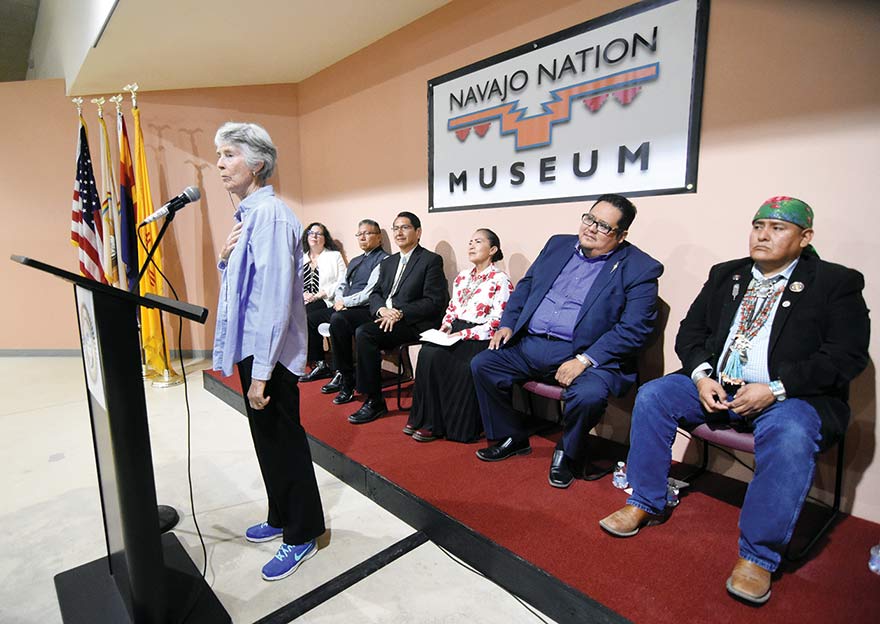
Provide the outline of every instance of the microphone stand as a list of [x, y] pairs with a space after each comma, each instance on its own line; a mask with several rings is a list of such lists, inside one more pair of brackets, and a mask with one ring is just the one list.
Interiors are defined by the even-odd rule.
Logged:
[[[168, 532], [176, 526], [180, 518], [178, 512], [174, 507], [167, 505], [159, 504], [157, 507], [157, 513], [159, 521], [159, 528], [160, 534]], [[172, 210], [165, 218], [162, 226], [152, 247], [148, 252], [144, 265], [141, 268], [137, 280], [138, 288], [143, 277], [162, 239], [176, 212]], [[144, 226], [140, 225], [138, 229]]]
[[[138, 285], [146, 272], [149, 265], [168, 227], [176, 214], [176, 211], [171, 211], [164, 219], [163, 224], [151, 249], [149, 250], [144, 264], [140, 270], [137, 281]], [[138, 229], [139, 229], [147, 224], [138, 225]]]

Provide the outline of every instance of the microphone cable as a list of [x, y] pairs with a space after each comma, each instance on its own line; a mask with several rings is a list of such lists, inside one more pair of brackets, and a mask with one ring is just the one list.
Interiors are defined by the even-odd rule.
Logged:
[[[206, 579], [207, 565], [207, 552], [205, 542], [197, 520], [194, 500], [192, 474], [191, 413], [188, 389], [187, 375], [184, 362], [182, 344], [182, 317], [178, 317], [178, 353], [183, 381], [186, 413], [187, 474], [189, 497], [192, 512], [192, 516], [203, 554], [203, 564], [201, 572], [202, 582], [192, 598], [191, 603], [184, 611], [180, 623], [186, 622], [201, 598], [202, 594], [207, 583]], [[175, 300], [179, 302], [179, 297], [171, 282], [158, 266], [152, 257], [150, 263], [161, 276], [171, 291]], [[137, 234], [138, 239], [145, 253], [149, 253], [141, 234], [141, 227], [137, 227]]]

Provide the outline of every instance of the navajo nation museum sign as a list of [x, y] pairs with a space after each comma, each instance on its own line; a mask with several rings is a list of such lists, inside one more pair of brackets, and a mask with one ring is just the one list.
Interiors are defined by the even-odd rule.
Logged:
[[692, 192], [696, 191], [700, 117], [709, 7], [709, 0], [653, 0], [627, 7], [428, 81], [429, 134], [429, 211], [437, 211], [586, 200], [611, 192], [634, 196]]

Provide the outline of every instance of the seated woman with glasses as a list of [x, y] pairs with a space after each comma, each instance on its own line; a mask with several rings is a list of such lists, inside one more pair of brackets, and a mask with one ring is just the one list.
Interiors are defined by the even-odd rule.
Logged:
[[475, 355], [487, 348], [489, 340], [499, 326], [501, 316], [513, 287], [508, 275], [493, 264], [503, 258], [498, 236], [489, 229], [477, 229], [468, 243], [468, 258], [474, 267], [464, 269], [454, 280], [452, 295], [439, 331], [460, 336], [461, 340], [448, 347], [425, 342], [419, 352], [412, 408], [408, 423], [403, 431], [419, 442], [428, 442], [444, 437], [452, 441], [473, 442], [482, 435], [482, 423], [471, 374], [470, 362]]
[[[321, 223], [313, 222], [303, 232], [302, 246], [305, 251], [303, 255], [303, 299], [308, 317], [320, 311], [333, 306], [336, 291], [345, 278], [346, 264], [327, 228]], [[332, 377], [332, 367], [326, 364], [323, 341], [310, 339], [308, 345], [308, 360], [312, 368], [310, 372], [299, 379], [303, 382]]]

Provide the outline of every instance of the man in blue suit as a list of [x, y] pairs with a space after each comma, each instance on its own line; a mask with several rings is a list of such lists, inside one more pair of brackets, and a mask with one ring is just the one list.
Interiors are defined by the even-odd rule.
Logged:
[[527, 432], [511, 404], [511, 385], [533, 378], [552, 378], [564, 388], [564, 432], [551, 461], [549, 481], [553, 487], [568, 488], [581, 464], [588, 432], [595, 426], [605, 410], [609, 393], [620, 397], [636, 381], [635, 355], [651, 334], [656, 316], [658, 281], [664, 266], [625, 240], [636, 213], [635, 205], [621, 195], [602, 195], [582, 218], [578, 235], [556, 235], [551, 238], [510, 297], [498, 330], [486, 350], [472, 360], [472, 369], [486, 436], [497, 443], [476, 452], [482, 461], [498, 461], [531, 451]]

